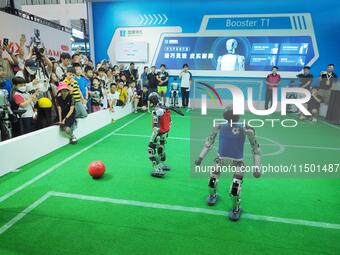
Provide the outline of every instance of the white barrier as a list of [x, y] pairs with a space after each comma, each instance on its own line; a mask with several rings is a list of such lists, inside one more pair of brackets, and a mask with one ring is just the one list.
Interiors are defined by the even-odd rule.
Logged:
[[[0, 176], [17, 169], [28, 163], [33, 161], [69, 143], [69, 141], [59, 130], [59, 126], [52, 126], [37, 131], [8, 140], [0, 142]], [[115, 112], [111, 113], [107, 110], [99, 111], [88, 115], [88, 117], [84, 119], [77, 119], [78, 123], [77, 129], [74, 131], [77, 138], [83, 137], [111, 123], [112, 119], [119, 119], [131, 113], [132, 111], [132, 107], [130, 103], [123, 108], [119, 107], [115, 107]]]

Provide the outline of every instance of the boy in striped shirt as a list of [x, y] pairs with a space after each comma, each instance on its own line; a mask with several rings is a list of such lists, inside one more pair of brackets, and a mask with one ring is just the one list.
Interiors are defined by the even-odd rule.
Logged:
[[76, 74], [75, 68], [73, 67], [68, 67], [67, 69], [66, 76], [64, 80], [64, 82], [70, 86], [72, 91], [71, 93], [73, 97], [75, 104], [76, 119], [77, 118], [83, 118], [87, 117], [87, 113], [85, 108], [84, 105], [86, 105], [86, 100], [84, 99], [77, 82], [74, 78]]

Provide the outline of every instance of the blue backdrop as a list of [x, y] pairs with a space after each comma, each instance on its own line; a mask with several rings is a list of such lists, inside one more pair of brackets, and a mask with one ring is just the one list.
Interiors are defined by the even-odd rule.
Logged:
[[[319, 58], [312, 68], [313, 74], [317, 76], [321, 70], [325, 70], [328, 63], [335, 63], [336, 69], [340, 67], [340, 49], [339, 45], [340, 39], [340, 5], [338, 0], [319, 1], [303, 0], [283, 0], [279, 1], [265, 0], [225, 0], [221, 1], [215, 0], [204, 1], [198, 0], [165, 0], [159, 1], [129, 0], [131, 1], [97, 2], [91, 3], [92, 7], [94, 36], [94, 43], [96, 62], [102, 59], [108, 59], [107, 50], [115, 30], [117, 27], [128, 26], [139, 26], [139, 21], [138, 16], [142, 13], [160, 13], [165, 14], [168, 18], [167, 26], [181, 26], [184, 33], [194, 33], [199, 30], [203, 16], [209, 14], [261, 14], [284, 13], [311, 13], [316, 37], [319, 50]], [[146, 26], [155, 26], [153, 25], [143, 25]]]

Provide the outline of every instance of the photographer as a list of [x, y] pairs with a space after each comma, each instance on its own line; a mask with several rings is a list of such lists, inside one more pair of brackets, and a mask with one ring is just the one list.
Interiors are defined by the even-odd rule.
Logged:
[[11, 94], [13, 101], [13, 108], [15, 108], [19, 110], [25, 110], [26, 112], [22, 115], [20, 119], [22, 123], [22, 129], [20, 130], [20, 134], [25, 134], [30, 132], [34, 130], [33, 123], [33, 118], [35, 114], [34, 111], [34, 106], [37, 101], [37, 97], [38, 91], [33, 92], [35, 93], [30, 94], [27, 92], [26, 85], [26, 81], [21, 77], [15, 77], [12, 79], [13, 87], [12, 94]]

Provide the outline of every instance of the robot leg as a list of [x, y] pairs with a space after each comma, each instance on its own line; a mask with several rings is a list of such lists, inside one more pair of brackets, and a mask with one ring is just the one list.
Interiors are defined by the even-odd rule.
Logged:
[[176, 89], [174, 92], [174, 107], [177, 107], [178, 105], [178, 92]]
[[241, 203], [240, 195], [242, 187], [243, 178], [244, 174], [244, 163], [241, 161], [235, 161], [233, 164], [236, 168], [230, 188], [230, 194], [232, 201], [233, 204], [232, 209], [229, 213], [229, 218], [230, 220], [235, 221], [239, 220], [242, 210], [240, 207], [240, 201]]
[[165, 175], [165, 174], [160, 165], [160, 159], [158, 153], [157, 155], [158, 143], [158, 138], [157, 136], [154, 140], [150, 141], [149, 145], [148, 146], [148, 152], [149, 158], [152, 163], [153, 167], [153, 171], [151, 173], [152, 176], [155, 177], [161, 177]]
[[166, 159], [165, 146], [166, 142], [167, 134], [162, 134], [160, 137], [160, 142], [159, 146], [157, 150], [158, 155], [161, 162], [161, 166], [163, 171], [170, 171], [171, 169], [171, 167], [164, 164], [164, 163]]
[[170, 105], [173, 106], [174, 106], [174, 102], [175, 104], [174, 99], [174, 90], [171, 90], [170, 93]]
[[208, 185], [209, 189], [209, 194], [207, 200], [207, 204], [210, 206], [214, 206], [212, 205], [216, 204], [218, 196], [217, 191], [218, 178], [219, 178], [221, 170], [222, 164], [222, 159], [218, 157], [216, 157], [214, 161], [214, 165], [213, 170], [211, 173], [211, 177], [210, 177]]

